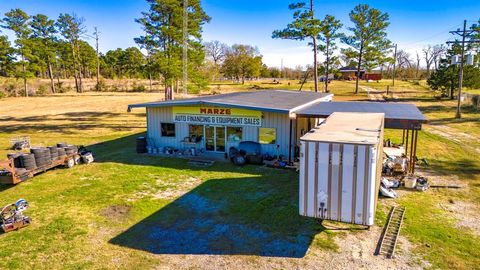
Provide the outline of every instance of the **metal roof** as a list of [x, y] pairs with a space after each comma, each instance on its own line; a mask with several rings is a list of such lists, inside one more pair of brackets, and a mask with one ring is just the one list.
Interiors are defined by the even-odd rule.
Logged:
[[145, 107], [188, 106], [197, 105], [234, 107], [257, 110], [286, 113], [295, 111], [309, 105], [324, 101], [331, 101], [333, 94], [319, 93], [304, 91], [279, 90], [254, 90], [224, 94], [203, 96], [192, 98], [136, 104], [129, 105], [127, 109]]
[[356, 144], [375, 145], [379, 143], [381, 131], [383, 133], [384, 113], [352, 113], [336, 112], [331, 115], [320, 125], [314, 128], [299, 139], [306, 141], [331, 142], [337, 143]]
[[427, 119], [414, 104], [402, 103], [374, 102], [326, 102], [319, 104], [313, 104], [296, 111], [297, 116], [325, 118], [336, 112], [370, 113], [385, 113], [385, 128], [404, 129], [414, 129], [418, 130], [421, 129], [421, 124], [427, 122]]

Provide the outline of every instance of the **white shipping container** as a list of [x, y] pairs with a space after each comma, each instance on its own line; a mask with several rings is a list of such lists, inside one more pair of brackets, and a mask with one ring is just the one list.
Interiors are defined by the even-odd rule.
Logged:
[[374, 224], [374, 217], [380, 183], [383, 149], [382, 151], [383, 139], [384, 113], [333, 113], [325, 122], [300, 138], [301, 142], [300, 151], [299, 211], [300, 215], [322, 219], [365, 225], [370, 226]]

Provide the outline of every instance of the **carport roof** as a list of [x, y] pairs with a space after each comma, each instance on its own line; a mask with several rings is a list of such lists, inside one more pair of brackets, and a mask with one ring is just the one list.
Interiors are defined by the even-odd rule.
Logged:
[[304, 91], [280, 90], [251, 90], [249, 91], [237, 92], [225, 94], [203, 96], [192, 98], [167, 101], [162, 101], [129, 105], [128, 109], [144, 107], [188, 106], [197, 105], [234, 107], [257, 110], [286, 113], [293, 112], [305, 106], [317, 103], [323, 101], [331, 101], [333, 94], [319, 93]]
[[420, 130], [422, 123], [427, 123], [427, 119], [414, 104], [402, 103], [374, 102], [324, 102], [320, 104], [313, 104], [300, 109], [294, 113], [301, 117], [310, 117], [325, 118], [336, 112], [370, 113], [385, 113], [385, 128], [402, 129], [413, 129]]

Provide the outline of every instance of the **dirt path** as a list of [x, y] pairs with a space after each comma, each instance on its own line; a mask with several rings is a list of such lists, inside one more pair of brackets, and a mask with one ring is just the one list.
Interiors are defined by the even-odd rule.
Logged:
[[380, 91], [376, 89], [364, 86], [360, 86], [360, 87], [363, 91], [367, 92], [367, 94], [370, 100], [377, 101], [385, 101], [385, 99], [383, 97], [383, 91]]

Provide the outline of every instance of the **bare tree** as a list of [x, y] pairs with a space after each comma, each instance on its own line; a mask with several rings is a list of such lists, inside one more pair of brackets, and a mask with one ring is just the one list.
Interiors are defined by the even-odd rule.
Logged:
[[434, 60], [433, 51], [433, 47], [430, 45], [427, 46], [427, 47], [422, 50], [424, 59], [425, 61], [426, 66], [427, 74], [430, 74], [430, 69], [432, 64]]
[[398, 69], [404, 69], [411, 68], [412, 66], [412, 62], [410, 58], [410, 54], [403, 50], [399, 50], [397, 53], [397, 63]]
[[204, 44], [205, 50], [206, 55], [212, 59], [215, 65], [218, 65], [222, 63], [229, 49], [229, 46], [217, 40], [213, 40], [215, 41], [207, 42]]
[[427, 74], [430, 74], [430, 70], [433, 63], [435, 70], [437, 70], [439, 61], [440, 61], [441, 56], [445, 54], [446, 50], [446, 47], [442, 44], [438, 45], [434, 45], [434, 46], [429, 45], [425, 48], [422, 50], [427, 70]]

